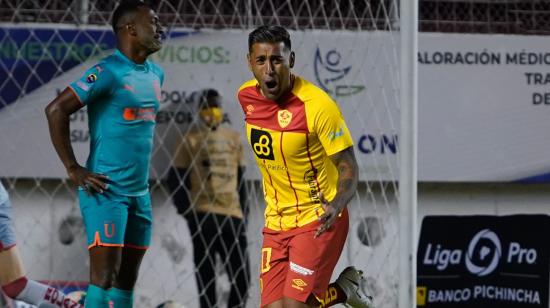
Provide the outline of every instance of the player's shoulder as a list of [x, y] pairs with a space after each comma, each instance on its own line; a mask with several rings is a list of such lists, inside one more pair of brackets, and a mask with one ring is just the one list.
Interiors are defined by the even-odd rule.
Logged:
[[302, 77], [296, 76], [295, 79], [295, 84], [293, 88], [293, 94], [301, 100], [305, 104], [307, 109], [311, 108], [318, 109], [330, 106], [336, 105], [336, 103], [325, 90], [322, 89]]
[[243, 83], [239, 88], [238, 92], [240, 93], [245, 90], [252, 88], [255, 88], [258, 84], [258, 83], [256, 79], [252, 79]]
[[105, 69], [107, 69], [111, 71], [115, 71], [120, 69], [127, 64], [120, 58], [121, 57], [116, 55], [116, 53], [113, 53], [109, 55], [100, 60], [99, 64], [103, 65]]
[[161, 66], [160, 67], [157, 63], [153, 62], [155, 61], [147, 60], [149, 64], [151, 71], [158, 76], [161, 77], [164, 75], [164, 71]]
[[258, 83], [256, 79], [252, 79], [248, 81], [247, 81], [240, 86], [238, 91], [237, 93], [237, 97], [239, 102], [243, 108], [244, 113], [248, 112], [244, 109], [245, 107], [243, 106], [247, 105], [254, 104], [257, 99], [258, 99], [259, 95], [257, 90], [256, 89]]
[[92, 68], [96, 70], [98, 74], [103, 75], [113, 76], [117, 75], [117, 71], [118, 73], [122, 64], [118, 58], [113, 54], [112, 54], [103, 58], [96, 63]]

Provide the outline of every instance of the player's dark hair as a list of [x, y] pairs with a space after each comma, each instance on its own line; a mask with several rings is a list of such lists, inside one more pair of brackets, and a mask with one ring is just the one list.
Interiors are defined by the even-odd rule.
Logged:
[[248, 41], [249, 53], [252, 49], [252, 46], [256, 43], [276, 43], [283, 42], [286, 48], [291, 49], [291, 44], [290, 35], [288, 31], [284, 28], [280, 26], [261, 26], [253, 30], [249, 35]]
[[145, 2], [137, 0], [122, 0], [116, 8], [113, 13], [111, 21], [112, 27], [114, 32], [117, 33], [120, 27], [119, 22], [125, 15], [132, 13], [137, 12], [139, 8], [143, 6], [148, 7], [148, 6]]

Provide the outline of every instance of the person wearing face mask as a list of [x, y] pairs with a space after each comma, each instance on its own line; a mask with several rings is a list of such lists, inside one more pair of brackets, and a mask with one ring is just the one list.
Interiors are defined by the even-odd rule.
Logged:
[[197, 111], [198, 125], [187, 132], [177, 146], [173, 159], [173, 165], [168, 176], [168, 185], [172, 194], [173, 202], [178, 212], [186, 219], [193, 240], [195, 271], [201, 308], [218, 307], [218, 300], [216, 294], [216, 255], [219, 256], [231, 283], [231, 289], [227, 307], [245, 307], [248, 294], [250, 274], [246, 239], [247, 194], [243, 179], [244, 168], [243, 149], [239, 133], [221, 124], [224, 118], [221, 106], [221, 97], [215, 89], [206, 89], [201, 93]]

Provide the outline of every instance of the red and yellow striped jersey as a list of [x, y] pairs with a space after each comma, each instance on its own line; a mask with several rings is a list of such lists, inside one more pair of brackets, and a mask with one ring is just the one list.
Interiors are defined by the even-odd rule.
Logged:
[[267, 228], [275, 230], [288, 230], [303, 226], [314, 221], [324, 212], [320, 204], [318, 193], [322, 191], [326, 199], [331, 201], [337, 193], [338, 170], [328, 157], [353, 145], [352, 138], [342, 115], [336, 103], [325, 92], [306, 80], [296, 76], [292, 90], [281, 99], [282, 104], [267, 99], [261, 93], [256, 79], [244, 83], [239, 89], [238, 98], [245, 114], [247, 139], [251, 146], [263, 178], [264, 197], [266, 204], [265, 216]]

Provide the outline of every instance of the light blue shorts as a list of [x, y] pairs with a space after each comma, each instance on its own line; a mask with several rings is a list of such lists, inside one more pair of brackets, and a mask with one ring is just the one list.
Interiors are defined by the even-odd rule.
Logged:
[[107, 190], [102, 193], [94, 193], [88, 196], [84, 190], [79, 190], [78, 192], [80, 207], [86, 230], [87, 237], [88, 249], [97, 246], [128, 247], [142, 249], [147, 249], [150, 244], [152, 228], [152, 211], [150, 197], [150, 193], [140, 196], [127, 196], [116, 194]]
[[0, 251], [8, 249], [14, 246], [16, 243], [14, 228], [12, 218], [12, 208], [9, 200], [5, 200], [7, 201], [0, 203]]

